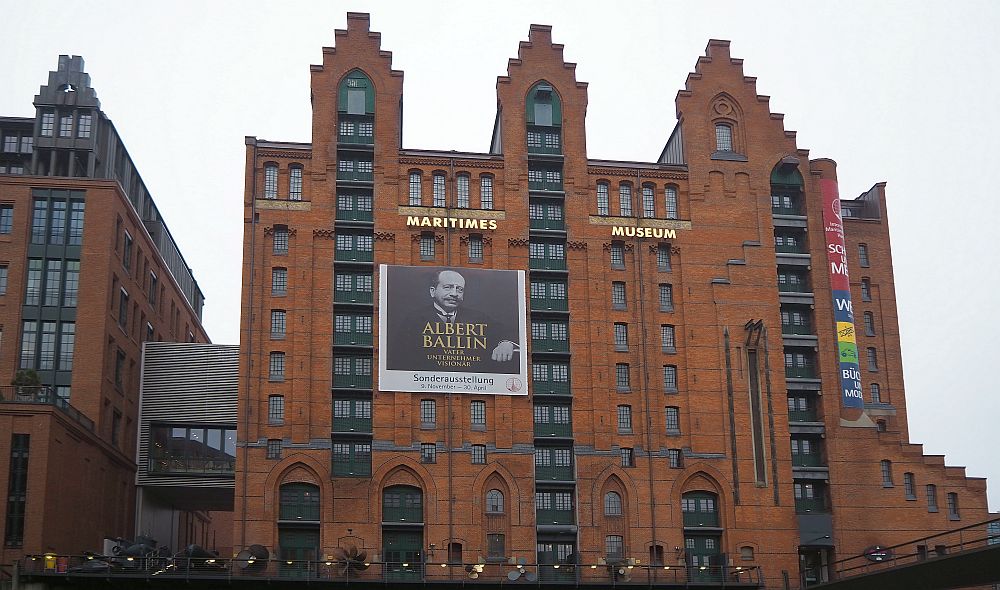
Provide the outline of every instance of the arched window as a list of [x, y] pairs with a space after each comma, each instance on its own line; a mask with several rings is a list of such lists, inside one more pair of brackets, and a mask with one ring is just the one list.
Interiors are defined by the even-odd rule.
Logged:
[[457, 208], [470, 208], [470, 203], [469, 194], [470, 176], [466, 173], [459, 173], [456, 177]]
[[289, 169], [289, 200], [302, 200], [303, 180], [303, 166], [296, 164], [292, 164]]
[[652, 185], [646, 184], [641, 187], [642, 199], [642, 211], [641, 213], [642, 217], [650, 218], [656, 216], [655, 211], [655, 206], [654, 189]]
[[630, 183], [622, 182], [619, 186], [619, 196], [620, 216], [632, 216], [632, 187]]
[[560, 101], [551, 84], [543, 81], [534, 85], [526, 97], [526, 142], [529, 153], [556, 154], [562, 153], [561, 146], [561, 106]]
[[606, 182], [599, 182], [597, 185], [597, 214], [603, 216], [609, 215], [609, 184]]
[[276, 199], [278, 192], [278, 165], [275, 163], [266, 163], [264, 166], [264, 199]]
[[446, 177], [444, 173], [436, 172], [432, 175], [433, 183], [433, 200], [432, 202], [434, 207], [446, 207]]
[[718, 123], [715, 125], [716, 145], [716, 151], [723, 152], [734, 152], [733, 135], [733, 128], [731, 124], [725, 123]]
[[494, 207], [493, 175], [482, 175], [480, 178], [480, 205], [483, 210], [492, 210]]
[[622, 497], [616, 492], [612, 491], [605, 494], [604, 499], [604, 511], [606, 516], [621, 516], [623, 513]]
[[502, 491], [495, 489], [491, 489], [486, 495], [486, 513], [504, 513], [504, 497]]
[[374, 87], [369, 78], [359, 70], [353, 70], [341, 82], [338, 95], [338, 112], [350, 115], [374, 115]]
[[665, 188], [665, 214], [667, 219], [678, 219], [678, 194], [677, 187], [673, 185], [667, 185]]

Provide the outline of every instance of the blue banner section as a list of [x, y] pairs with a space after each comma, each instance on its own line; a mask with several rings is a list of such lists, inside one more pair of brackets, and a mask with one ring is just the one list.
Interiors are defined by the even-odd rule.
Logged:
[[837, 328], [838, 351], [842, 396], [842, 406], [848, 408], [863, 408], [864, 404], [860, 371], [854, 331], [854, 318], [850, 292], [845, 290], [832, 290], [834, 309], [834, 316]]
[[860, 379], [861, 375], [857, 362], [840, 362], [842, 397], [842, 403], [843, 407], [863, 408], [864, 404], [862, 393], [862, 384]]
[[854, 320], [853, 311], [850, 292], [842, 290], [833, 290], [832, 294], [834, 306], [834, 317], [836, 322], [848, 322], [853, 324]]

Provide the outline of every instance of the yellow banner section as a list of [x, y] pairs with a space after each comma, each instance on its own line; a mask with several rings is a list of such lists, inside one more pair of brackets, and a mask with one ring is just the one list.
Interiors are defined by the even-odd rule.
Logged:
[[855, 343], [855, 329], [853, 323], [847, 322], [837, 322], [836, 325], [838, 342], [846, 342]]

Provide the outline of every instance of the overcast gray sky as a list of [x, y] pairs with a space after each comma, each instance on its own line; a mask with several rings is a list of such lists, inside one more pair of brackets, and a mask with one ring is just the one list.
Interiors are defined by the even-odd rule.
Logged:
[[534, 22], [552, 25], [554, 42], [565, 44], [565, 59], [578, 63], [577, 78], [590, 83], [587, 128], [589, 157], [650, 161], [657, 157], [674, 123], [674, 98], [710, 38], [731, 39], [733, 56], [744, 59], [745, 74], [758, 77], [758, 88], [813, 157], [831, 157], [839, 163], [840, 195], [853, 198], [879, 181], [886, 181], [912, 441], [924, 443], [926, 453], [946, 454], [949, 465], [966, 465], [970, 476], [990, 476], [992, 510], [1000, 510], [1000, 471], [995, 430], [1000, 410], [994, 369], [1000, 366], [998, 276], [991, 259], [1000, 208], [995, 179], [1000, 119], [997, 97], [999, 2], [596, 2], [511, 1], [497, 2], [176, 2], [1, 0], [0, 33], [5, 56], [0, 71], [0, 115], [33, 116], [32, 98], [61, 53], [82, 55], [104, 109], [116, 125], [206, 295], [205, 324], [215, 343], [239, 342], [244, 136], [310, 142], [309, 65], [321, 62], [321, 47], [334, 45], [334, 28], [345, 28], [347, 11], [368, 11], [395, 68], [405, 70], [404, 147], [487, 151], [495, 112], [495, 82]]

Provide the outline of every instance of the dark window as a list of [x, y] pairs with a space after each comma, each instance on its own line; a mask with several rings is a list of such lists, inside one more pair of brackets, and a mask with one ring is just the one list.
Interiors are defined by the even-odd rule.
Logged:
[[280, 459], [282, 456], [282, 439], [268, 439], [266, 449], [266, 459]]
[[434, 174], [432, 178], [433, 180], [433, 207], [446, 207], [446, 195], [445, 184], [446, 178], [444, 174]]
[[629, 468], [635, 466], [634, 459], [633, 448], [621, 448], [620, 451], [621, 467]]
[[678, 388], [677, 381], [677, 367], [673, 365], [664, 365], [663, 367], [664, 387], [665, 391], [669, 393], [676, 392]]
[[863, 315], [864, 327], [866, 336], [876, 336], [874, 321], [874, 317], [872, 312], [865, 311]]
[[284, 424], [284, 395], [270, 395], [268, 398], [268, 420], [269, 424], [276, 425]]
[[498, 533], [489, 533], [487, 536], [488, 545], [487, 550], [487, 558], [502, 558], [506, 556], [505, 547], [505, 535]]
[[273, 232], [273, 254], [278, 255], [283, 255], [288, 253], [289, 243], [289, 232], [286, 226], [275, 226]]
[[620, 351], [628, 351], [628, 325], [624, 323], [614, 323], [614, 342], [615, 350]]
[[71, 322], [62, 322], [60, 325], [60, 338], [58, 362], [57, 369], [69, 371], [73, 369], [73, 357], [75, 346], [75, 323]]
[[471, 424], [474, 429], [477, 427], [485, 427], [486, 423], [486, 402], [477, 400], [470, 403], [470, 416]]
[[470, 204], [470, 177], [466, 174], [460, 174], [456, 176], [457, 208], [469, 208]]
[[642, 217], [655, 217], [655, 203], [654, 188], [648, 184], [641, 187], [642, 209], [641, 213]]
[[421, 427], [428, 428], [433, 428], [436, 424], [436, 402], [433, 400], [425, 400], [420, 400], [420, 417]]
[[411, 206], [421, 206], [421, 173], [414, 171], [409, 173], [409, 197], [408, 204]]
[[9, 270], [7, 265], [0, 265], [0, 295], [5, 295], [7, 290], [8, 280], [8, 270]]
[[367, 476], [371, 474], [371, 442], [354, 441], [352, 442], [334, 442], [332, 451], [334, 476]]
[[470, 234], [468, 240], [468, 257], [470, 262], [483, 262], [483, 237], [478, 234]]
[[42, 114], [40, 133], [41, 136], [45, 137], [49, 137], [53, 136], [55, 116], [54, 112], [46, 112]]
[[127, 329], [128, 315], [129, 294], [123, 289], [121, 289], [119, 295], [118, 325], [123, 329]]
[[620, 391], [630, 391], [630, 368], [628, 363], [616, 363], [616, 388]]
[[[304, 483], [291, 483], [280, 486], [280, 497], [279, 520], [287, 521], [291, 520], [315, 522], [320, 520], [321, 493], [318, 486]], [[280, 454], [280, 439], [279, 442], [279, 456]]]
[[660, 272], [671, 272], [671, 248], [669, 244], [659, 244], [657, 247], [657, 270]]
[[619, 433], [632, 433], [632, 419], [631, 406], [627, 405], [619, 405], [617, 408], [617, 425]]
[[30, 441], [30, 434], [11, 434], [9, 469], [4, 541], [5, 547], [20, 547], [23, 543], [28, 474], [28, 465]]
[[420, 445], [421, 463], [436, 463], [436, 443], [423, 443]]
[[668, 449], [668, 459], [669, 467], [677, 469], [683, 468], [683, 457], [681, 449]]
[[870, 279], [866, 278], [861, 278], [861, 296], [863, 301], [872, 301], [871, 290], [871, 286]]
[[668, 184], [665, 189], [665, 203], [666, 219], [678, 219], [678, 194], [677, 187]]
[[76, 307], [78, 302], [80, 266], [80, 261], [66, 260], [66, 266], [62, 305], [65, 307]]
[[492, 489], [486, 495], [486, 512], [495, 514], [500, 513], [504, 513], [504, 497], [502, 492], [496, 489]]
[[77, 136], [80, 138], [89, 138], [91, 134], [92, 119], [92, 115], [88, 114], [81, 114], [78, 123]]
[[871, 399], [872, 403], [882, 403], [881, 395], [880, 391], [880, 387], [878, 383], [871, 383], [870, 386]]
[[938, 512], [937, 493], [936, 489], [936, 485], [932, 484], [928, 484], [926, 487], [926, 492], [927, 506], [928, 512]]
[[155, 273], [151, 271], [150, 274], [150, 284], [148, 297], [150, 305], [155, 305], [157, 300], [158, 281], [158, 277]]
[[58, 306], [61, 300], [62, 274], [62, 260], [46, 260], [46, 266], [45, 281], [43, 295], [43, 306]]
[[610, 253], [611, 267], [614, 269], [624, 269], [624, 244], [621, 242], [612, 242], [610, 249]]
[[433, 233], [427, 232], [423, 232], [420, 237], [420, 254], [421, 260], [433, 260], [435, 256], [435, 238]]
[[880, 464], [881, 468], [881, 472], [882, 484], [883, 487], [893, 487], [892, 469], [892, 465], [891, 461], [887, 460], [881, 460]]
[[124, 234], [124, 247], [122, 257], [122, 261], [123, 267], [127, 270], [131, 270], [132, 260], [132, 253], [133, 239], [130, 233], [126, 231]]
[[661, 347], [664, 352], [673, 352], [676, 347], [675, 326], [663, 324], [665, 325], [661, 325]]
[[284, 295], [287, 291], [287, 268], [276, 267], [272, 269], [272, 295]]
[[661, 311], [672, 311], [674, 307], [672, 285], [668, 284], [659, 284], [659, 303]]
[[286, 310], [271, 310], [271, 338], [284, 338], [286, 334]]
[[910, 472], [906, 472], [904, 475], [904, 490], [905, 496], [907, 500], [916, 500], [915, 481], [914, 474]]
[[947, 495], [948, 516], [950, 520], [960, 520], [958, 493], [950, 492]]
[[611, 297], [612, 307], [616, 309], [622, 309], [626, 307], [626, 288], [625, 283], [616, 281], [617, 282], [612, 282]]
[[269, 379], [272, 381], [283, 381], [285, 377], [285, 352], [271, 352], [269, 356]]
[[115, 386], [120, 390], [124, 387], [124, 369], [126, 358], [125, 352], [119, 349], [116, 354], [114, 377]]
[[859, 244], [858, 248], [859, 252], [859, 256], [860, 266], [866, 268], [870, 266], [869, 253], [867, 244]]
[[0, 234], [10, 234], [12, 230], [13, 210], [13, 205], [9, 204], [2, 204], [0, 207]]
[[620, 494], [612, 491], [605, 494], [604, 499], [604, 514], [607, 516], [621, 516], [623, 513], [623, 502]]
[[481, 204], [481, 208], [485, 210], [492, 210], [494, 207], [493, 184], [493, 176], [483, 176], [479, 179], [481, 180], [480, 194]]
[[474, 444], [471, 448], [471, 460], [472, 464], [486, 464], [486, 445]]
[[118, 410], [114, 410], [112, 415], [111, 434], [111, 444], [114, 446], [118, 446], [120, 442], [120, 435], [122, 416]]
[[607, 559], [622, 559], [624, 556], [624, 538], [620, 535], [608, 535], [605, 537], [606, 555]]
[[668, 434], [680, 434], [679, 417], [679, 407], [669, 406], [665, 408], [665, 420], [666, 430]]
[[632, 216], [632, 190], [631, 184], [623, 183], [619, 185], [619, 208], [621, 216]]
[[878, 367], [877, 350], [873, 347], [868, 347], [867, 352], [868, 370], [872, 372], [878, 372]]

